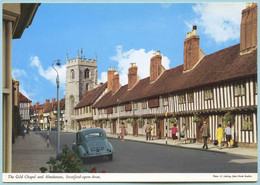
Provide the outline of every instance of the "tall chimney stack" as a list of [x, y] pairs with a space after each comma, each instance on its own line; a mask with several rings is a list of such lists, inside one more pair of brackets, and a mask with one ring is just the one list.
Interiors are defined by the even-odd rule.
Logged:
[[193, 25], [193, 29], [192, 31], [187, 33], [187, 37], [184, 41], [184, 60], [183, 71], [187, 71], [193, 69], [195, 65], [199, 62], [201, 58], [205, 56], [205, 55], [199, 46], [199, 41], [200, 37], [197, 34], [197, 26], [195, 25]]
[[162, 56], [160, 55], [160, 51], [157, 51], [151, 59], [150, 62], [150, 83], [156, 80], [160, 75], [163, 71], [163, 67], [161, 63], [162, 63]]
[[46, 99], [45, 103], [48, 104], [50, 103], [50, 100], [48, 99]]
[[108, 91], [111, 91], [112, 90], [113, 82], [113, 78], [115, 71], [116, 73], [114, 66], [113, 68], [109, 68], [108, 72], [107, 73], [107, 83], [108, 81], [107, 87]]
[[138, 68], [135, 63], [131, 63], [130, 65], [128, 77], [128, 89], [130, 89], [137, 83], [138, 79], [137, 73], [138, 69]]
[[240, 36], [240, 54], [245, 54], [252, 51], [257, 48], [257, 3], [247, 3], [247, 8], [242, 11], [241, 27]]
[[118, 72], [115, 72], [113, 78], [112, 90], [112, 94], [113, 94], [119, 89], [120, 85], [119, 76]]

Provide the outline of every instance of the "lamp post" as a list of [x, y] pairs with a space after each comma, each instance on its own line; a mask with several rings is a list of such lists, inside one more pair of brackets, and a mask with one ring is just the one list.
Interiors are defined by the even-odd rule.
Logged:
[[54, 60], [52, 64], [53, 69], [57, 72], [56, 82], [57, 84], [57, 154], [56, 159], [59, 159], [60, 157], [60, 124], [59, 126], [60, 118], [60, 113], [59, 98], [59, 75], [57, 70], [55, 69], [54, 64], [56, 61], [56, 65], [59, 66], [61, 65], [60, 60], [59, 58], [58, 60]]

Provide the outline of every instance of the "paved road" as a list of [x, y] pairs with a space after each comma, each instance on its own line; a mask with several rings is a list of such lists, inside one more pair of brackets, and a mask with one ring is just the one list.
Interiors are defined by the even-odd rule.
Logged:
[[[121, 141], [117, 139], [109, 139], [113, 146], [115, 151], [113, 161], [110, 161], [106, 158], [97, 158], [84, 163], [85, 168], [87, 169], [91, 166], [95, 166], [98, 171], [105, 170], [108, 172], [117, 173], [188, 173], [222, 173], [220, 172], [229, 173], [257, 173], [257, 159], [237, 156], [222, 153], [208, 152], [204, 150], [198, 150], [161, 145], [152, 144], [130, 141]], [[61, 145], [67, 144], [70, 148], [75, 141], [75, 133], [61, 133]], [[51, 131], [50, 134], [50, 142], [54, 147], [56, 144], [56, 132]], [[46, 132], [42, 131], [41, 135], [46, 135]]]

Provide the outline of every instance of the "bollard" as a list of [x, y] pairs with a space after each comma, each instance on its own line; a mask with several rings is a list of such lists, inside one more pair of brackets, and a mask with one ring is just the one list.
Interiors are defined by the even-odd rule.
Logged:
[[167, 124], [166, 126], [166, 145], [167, 143], [167, 137], [168, 133]]

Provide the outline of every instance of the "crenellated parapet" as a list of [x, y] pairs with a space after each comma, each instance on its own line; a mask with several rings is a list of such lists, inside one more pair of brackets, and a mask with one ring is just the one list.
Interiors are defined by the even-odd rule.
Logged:
[[83, 65], [92, 66], [96, 66], [97, 64], [97, 57], [96, 55], [95, 59], [88, 59], [82, 56], [82, 50], [81, 53], [81, 57], [79, 56], [79, 52], [78, 50], [77, 58], [71, 59], [68, 58], [68, 53], [66, 57], [67, 65], [71, 66], [72, 65]]

